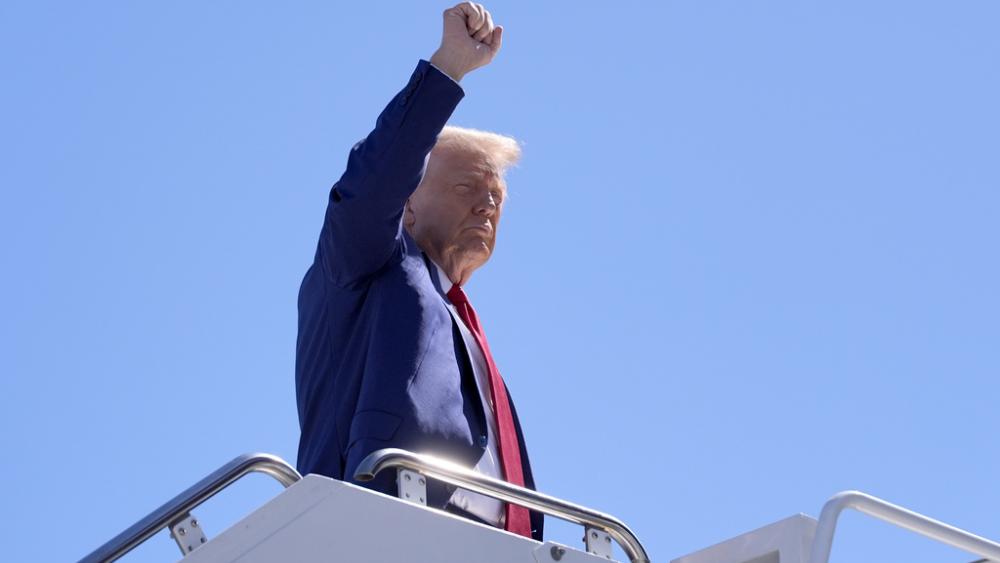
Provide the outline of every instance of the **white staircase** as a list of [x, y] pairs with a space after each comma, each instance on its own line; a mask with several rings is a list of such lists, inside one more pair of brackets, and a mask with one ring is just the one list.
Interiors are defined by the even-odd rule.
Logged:
[[[484, 563], [586, 563], [612, 560], [612, 542], [618, 543], [631, 563], [649, 563], [650, 559], [640, 541], [625, 524], [610, 515], [491, 478], [446, 461], [397, 449], [385, 449], [373, 453], [360, 463], [354, 479], [365, 482], [384, 470], [396, 470], [401, 499], [317, 475], [302, 477], [283, 460], [264, 454], [244, 454], [206, 477], [82, 559], [82, 563], [113, 562], [164, 528], [169, 528], [183, 555], [183, 563], [349, 562], [354, 563], [462, 563], [473, 561]], [[989, 561], [1000, 563], [1000, 544], [860, 492], [848, 491], [835, 495], [825, 505], [818, 521], [802, 513], [677, 559], [671, 563], [828, 563], [837, 522], [843, 510], [852, 509], [966, 551]], [[425, 506], [427, 478], [440, 481], [579, 524], [585, 527], [583, 550], [551, 542], [539, 542]], [[285, 485], [287, 490], [209, 541], [191, 510], [250, 471], [266, 473]]]

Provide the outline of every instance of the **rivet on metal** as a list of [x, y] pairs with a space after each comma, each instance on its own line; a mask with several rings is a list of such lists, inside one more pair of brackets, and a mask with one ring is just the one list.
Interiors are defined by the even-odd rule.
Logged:
[[403, 468], [399, 468], [397, 475], [398, 496], [402, 499], [422, 505], [426, 505], [426, 499], [427, 495], [426, 486], [426, 479], [420, 474], [411, 470]]
[[203, 530], [197, 520], [189, 513], [187, 513], [169, 525], [170, 535], [176, 542], [183, 555], [186, 555], [194, 550], [202, 544], [207, 543], [207, 539]]
[[550, 550], [550, 554], [553, 560], [560, 561], [567, 551], [562, 547], [553, 545]]

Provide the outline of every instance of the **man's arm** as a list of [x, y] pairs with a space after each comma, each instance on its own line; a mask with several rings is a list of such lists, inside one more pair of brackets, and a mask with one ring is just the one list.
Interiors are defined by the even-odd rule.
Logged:
[[441, 45], [428, 62], [420, 61], [406, 87], [393, 98], [380, 115], [372, 132], [352, 149], [344, 175], [332, 188], [319, 243], [317, 262], [327, 279], [339, 285], [350, 285], [372, 274], [394, 258], [401, 259], [402, 213], [406, 201], [420, 183], [426, 160], [440, 132], [464, 94], [457, 82], [467, 73], [492, 61], [502, 43], [502, 28], [493, 26], [491, 15], [480, 5], [464, 2], [445, 11]]

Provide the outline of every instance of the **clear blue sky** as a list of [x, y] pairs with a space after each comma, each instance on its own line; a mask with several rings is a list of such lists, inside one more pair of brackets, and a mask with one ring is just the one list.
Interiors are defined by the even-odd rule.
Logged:
[[[618, 515], [631, 525], [661, 562], [800, 511], [816, 516], [825, 499], [841, 489], [858, 488], [995, 539], [1000, 538], [997, 434], [1000, 360], [1000, 77], [1000, 4], [994, 1], [719, 1], [644, 3], [493, 2], [487, 5], [506, 30], [504, 48], [493, 65], [470, 75], [453, 123], [509, 133], [524, 141], [524, 161], [509, 177], [511, 193], [494, 259], [468, 285], [522, 416], [541, 490]], [[311, 260], [329, 186], [341, 175], [349, 147], [370, 130], [379, 111], [439, 42], [442, 3], [6, 2], [0, 5], [0, 265], [0, 399], [5, 561], [67, 561], [82, 556], [200, 477], [243, 451], [268, 451], [294, 462], [298, 436], [293, 386], [297, 287]], [[847, 515], [835, 544], [833, 561], [966, 562], [973, 558], [856, 515]], [[254, 476], [197, 511], [212, 534], [278, 492], [266, 478]], [[177, 550], [164, 534], [134, 554], [133, 561], [169, 560]], [[577, 530], [553, 525], [553, 539], [576, 545]]]

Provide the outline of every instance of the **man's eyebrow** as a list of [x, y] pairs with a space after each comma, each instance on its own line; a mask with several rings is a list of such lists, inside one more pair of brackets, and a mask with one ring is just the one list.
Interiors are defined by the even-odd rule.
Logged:
[[460, 171], [457, 175], [457, 179], [460, 183], [464, 181], [472, 180], [479, 183], [492, 184], [494, 183], [506, 186], [503, 176], [500, 172], [493, 167], [484, 166]]

